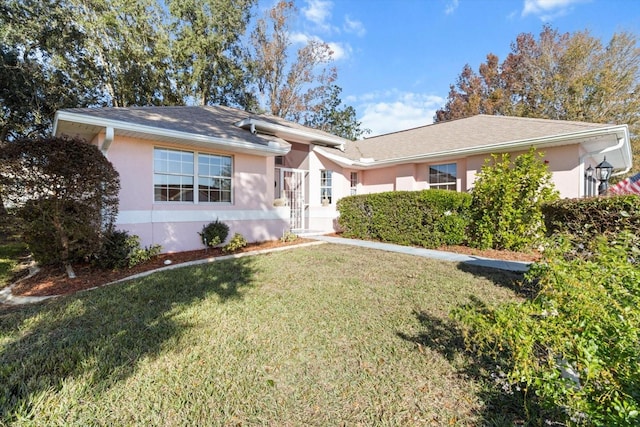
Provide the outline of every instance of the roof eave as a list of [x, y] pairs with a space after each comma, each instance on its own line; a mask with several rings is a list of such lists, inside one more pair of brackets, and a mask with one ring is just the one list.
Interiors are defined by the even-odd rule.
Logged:
[[631, 167], [631, 155], [628, 129], [627, 125], [616, 125], [612, 126], [550, 136], [511, 141], [481, 146], [458, 149], [379, 160], [371, 159], [352, 160], [324, 150], [315, 150], [340, 165], [360, 169], [372, 169], [389, 166], [410, 163], [436, 160], [481, 154], [488, 154], [500, 151], [518, 151], [532, 146], [539, 148], [557, 145], [562, 145], [585, 138], [594, 138], [614, 134], [618, 140], [623, 140], [619, 149], [624, 151], [623, 156], [625, 163], [621, 168]]
[[290, 145], [282, 145], [274, 141], [270, 141], [264, 145], [260, 145], [237, 139], [228, 139], [166, 129], [151, 126], [134, 124], [124, 121], [108, 119], [73, 113], [65, 111], [58, 111], [55, 116], [53, 129], [54, 135], [58, 135], [58, 122], [64, 121], [101, 127], [106, 129], [111, 128], [135, 133], [146, 139], [160, 139], [186, 145], [220, 149], [235, 152], [266, 156], [286, 155], [290, 150]]
[[252, 132], [259, 132], [274, 135], [288, 141], [306, 143], [316, 145], [332, 147], [344, 152], [344, 147], [345, 141], [341, 138], [328, 135], [323, 135], [315, 132], [292, 128], [258, 119], [254, 118], [246, 118], [234, 124], [243, 129], [249, 130]]

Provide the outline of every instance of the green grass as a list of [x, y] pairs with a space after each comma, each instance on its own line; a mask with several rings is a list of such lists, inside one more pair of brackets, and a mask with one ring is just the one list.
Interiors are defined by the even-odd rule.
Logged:
[[0, 244], [0, 288], [8, 285], [12, 277], [15, 267], [17, 266], [19, 257], [25, 255], [26, 247], [23, 243], [15, 242]]
[[504, 406], [509, 402], [488, 386], [461, 348], [461, 338], [447, 316], [451, 308], [475, 298], [489, 305], [518, 298], [512, 287], [516, 275], [386, 252], [327, 244], [164, 272], [141, 279], [17, 309], [0, 311], [0, 423], [15, 425], [447, 425], [508, 424], [521, 415]]

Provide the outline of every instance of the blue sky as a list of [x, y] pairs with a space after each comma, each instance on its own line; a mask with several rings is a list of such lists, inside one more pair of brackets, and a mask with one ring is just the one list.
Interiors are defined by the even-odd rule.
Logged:
[[[615, 32], [627, 31], [640, 35], [640, 0], [630, 0], [295, 0], [300, 15], [291, 28], [293, 39], [317, 38], [332, 45], [339, 78], [337, 84], [343, 89], [342, 100], [355, 108], [363, 127], [371, 129], [373, 135], [430, 124], [436, 110], [444, 105], [450, 88], [466, 63], [476, 71], [488, 53], [495, 53], [502, 62], [510, 50], [510, 45], [520, 33], [531, 33], [538, 37], [545, 23], [562, 32], [588, 31], [606, 44]], [[261, 6], [270, 6], [274, 1], [261, 0]]]

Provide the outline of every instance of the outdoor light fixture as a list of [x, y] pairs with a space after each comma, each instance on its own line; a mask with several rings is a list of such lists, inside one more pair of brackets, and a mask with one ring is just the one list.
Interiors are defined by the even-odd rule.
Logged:
[[609, 178], [610, 178], [613, 167], [611, 164], [606, 161], [606, 155], [602, 162], [595, 167], [596, 177], [600, 182], [598, 187], [598, 191], [599, 195], [605, 194], [609, 186], [608, 183]]
[[591, 165], [587, 168], [586, 172], [586, 176], [589, 178], [593, 177], [594, 169]]

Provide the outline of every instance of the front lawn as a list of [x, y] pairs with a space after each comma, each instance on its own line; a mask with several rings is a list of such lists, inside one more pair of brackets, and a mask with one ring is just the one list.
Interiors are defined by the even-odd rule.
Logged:
[[0, 240], [0, 266], [0, 289], [9, 284], [14, 274], [14, 270], [18, 264], [17, 260], [22, 256], [26, 254], [26, 245], [18, 242], [4, 242]]
[[162, 272], [142, 279], [15, 309], [0, 309], [0, 424], [33, 425], [444, 425], [512, 424], [523, 416], [509, 407], [510, 400], [483, 381], [483, 374], [462, 351], [462, 340], [447, 315], [453, 307], [476, 299], [490, 305], [518, 298], [512, 287], [518, 275], [386, 252], [328, 244]]

